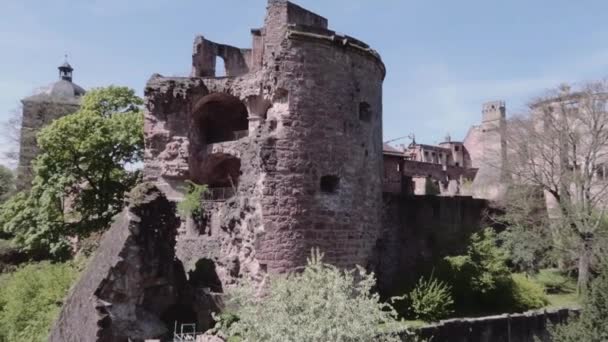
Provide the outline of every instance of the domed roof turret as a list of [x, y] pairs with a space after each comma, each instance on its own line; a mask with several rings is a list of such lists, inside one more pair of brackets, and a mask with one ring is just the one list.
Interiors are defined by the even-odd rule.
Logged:
[[72, 82], [73, 67], [68, 63], [67, 59], [58, 67], [60, 79], [57, 81], [47, 86], [37, 89], [32, 96], [26, 97], [25, 101], [36, 101], [69, 102], [79, 102], [80, 97], [84, 95], [86, 91], [80, 86]]

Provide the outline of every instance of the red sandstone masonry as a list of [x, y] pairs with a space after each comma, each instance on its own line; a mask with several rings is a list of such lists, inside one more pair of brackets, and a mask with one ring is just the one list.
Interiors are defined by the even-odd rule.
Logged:
[[[199, 258], [212, 256], [224, 284], [242, 276], [258, 277], [267, 272], [287, 272], [303, 266], [312, 247], [318, 247], [326, 253], [326, 260], [339, 266], [368, 265], [380, 230], [382, 203], [382, 87], [385, 69], [380, 57], [364, 43], [328, 30], [326, 19], [288, 2], [271, 0], [263, 28], [252, 30], [252, 50], [234, 48], [197, 37], [193, 57], [193, 78], [152, 77], [146, 87], [145, 133], [146, 137], [145, 178], [154, 182], [172, 199], [180, 199], [185, 180], [190, 179], [213, 186], [234, 187], [236, 196], [215, 203], [204, 223], [197, 225], [188, 221], [178, 242], [177, 253], [189, 269]], [[214, 78], [216, 56], [225, 58], [228, 77]], [[247, 134], [231, 142], [229, 136], [245, 127]]]

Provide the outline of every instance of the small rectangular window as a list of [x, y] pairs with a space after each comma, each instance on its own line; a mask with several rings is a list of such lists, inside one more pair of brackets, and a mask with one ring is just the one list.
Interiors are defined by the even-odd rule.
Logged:
[[328, 175], [321, 177], [320, 184], [321, 191], [325, 193], [335, 193], [338, 189], [340, 180], [338, 176], [332, 175]]
[[364, 122], [371, 122], [372, 118], [372, 114], [371, 107], [368, 103], [362, 101], [359, 105], [359, 119]]

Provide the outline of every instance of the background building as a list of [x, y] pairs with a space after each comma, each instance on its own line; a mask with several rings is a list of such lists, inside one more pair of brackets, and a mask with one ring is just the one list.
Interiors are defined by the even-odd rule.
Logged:
[[85, 94], [85, 90], [73, 82], [73, 69], [67, 61], [58, 67], [59, 73], [59, 80], [45, 87], [39, 89], [32, 95], [21, 100], [22, 104], [22, 125], [20, 135], [20, 141], [19, 160], [17, 172], [17, 190], [23, 190], [29, 188], [33, 177], [31, 164], [38, 154], [38, 148], [36, 140], [36, 136], [39, 131], [54, 120], [77, 111], [80, 105], [81, 97]]

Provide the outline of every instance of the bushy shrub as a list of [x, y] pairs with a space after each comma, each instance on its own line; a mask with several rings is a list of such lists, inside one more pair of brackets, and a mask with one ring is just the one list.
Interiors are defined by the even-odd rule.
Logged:
[[437, 321], [450, 315], [453, 311], [453, 301], [451, 293], [451, 287], [443, 282], [432, 276], [428, 278], [420, 278], [415, 288], [409, 293], [408, 298], [410, 305], [410, 310], [413, 314], [413, 318], [425, 321]]
[[15, 177], [13, 171], [2, 165], [0, 165], [0, 203], [8, 199], [15, 189]]
[[462, 256], [446, 257], [445, 259], [453, 270], [461, 278], [465, 277], [466, 285], [471, 290], [480, 293], [486, 293], [496, 289], [500, 283], [504, 282], [510, 277], [510, 272], [506, 264], [507, 258], [506, 252], [497, 245], [497, 234], [493, 229], [487, 228], [483, 232], [473, 234], [470, 239], [470, 243], [467, 250], [467, 254]]
[[543, 269], [538, 272], [535, 276], [536, 281], [544, 287], [548, 293], [571, 293], [576, 291], [576, 284], [574, 280], [561, 272], [557, 269]]
[[2, 256], [12, 253], [15, 247], [13, 245], [10, 240], [8, 240], [0, 239], [0, 258], [1, 260]]
[[581, 316], [577, 319], [572, 319], [569, 324], [555, 326], [550, 329], [553, 342], [601, 342], [608, 341], [608, 309], [608, 261], [604, 261], [599, 276], [591, 282], [590, 288], [583, 302]]
[[444, 279], [453, 287], [453, 297], [457, 311], [462, 314], [473, 314], [507, 312], [517, 312], [542, 307], [548, 303], [542, 286], [534, 283], [524, 276], [512, 276], [507, 264], [507, 255], [498, 243], [498, 237], [493, 229], [489, 228], [480, 233], [473, 234], [466, 255], [446, 257], [443, 266]]
[[221, 334], [233, 341], [238, 336], [244, 341], [265, 341], [269, 342], [298, 341], [362, 341], [400, 341], [396, 333], [396, 314], [390, 305], [381, 303], [378, 294], [371, 292], [376, 283], [374, 277], [361, 269], [357, 271], [343, 271], [322, 262], [322, 256], [316, 252], [308, 261], [308, 265], [302, 273], [268, 278], [268, 285], [264, 290], [265, 294], [261, 300], [250, 287], [242, 286], [229, 292], [228, 305], [237, 317]]
[[76, 277], [77, 273], [71, 264], [52, 264], [48, 262], [44, 262], [36, 264], [30, 264], [19, 269], [13, 273], [4, 275], [0, 280], [0, 341], [30, 341], [34, 342], [47, 340], [50, 327], [54, 322], [69, 288]]
[[0, 273], [8, 272], [14, 270], [18, 264], [25, 261], [26, 257], [10, 240], [6, 240], [0, 239]]
[[442, 278], [452, 286], [456, 311], [462, 314], [473, 314], [491, 312], [495, 310], [497, 305], [495, 293], [500, 289], [504, 289], [510, 280], [510, 273], [506, 264], [507, 256], [497, 245], [497, 236], [493, 229], [487, 228], [483, 232], [472, 234], [466, 255], [452, 256], [444, 258], [444, 263], [440, 266]]
[[543, 286], [535, 282], [523, 274], [513, 274], [510, 290], [511, 302], [511, 308], [516, 311], [524, 311], [534, 309], [538, 309], [546, 306], [549, 302], [544, 290]]

